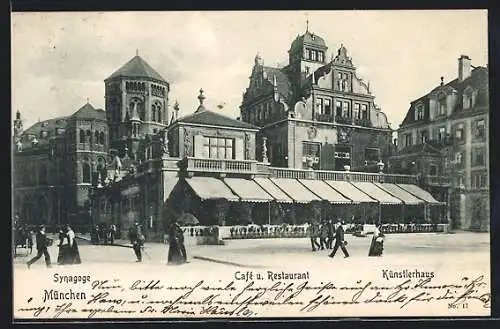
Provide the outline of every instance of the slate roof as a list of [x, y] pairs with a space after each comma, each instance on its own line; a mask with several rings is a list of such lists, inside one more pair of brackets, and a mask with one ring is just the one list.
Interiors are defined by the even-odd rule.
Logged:
[[166, 82], [166, 80], [155, 70], [143, 59], [137, 55], [108, 77], [104, 81], [120, 77], [135, 78], [148, 78]]
[[325, 42], [324, 39], [315, 34], [310, 32], [311, 31], [306, 31], [303, 35], [299, 36], [292, 42], [291, 49], [298, 47], [300, 47], [304, 44], [310, 44], [318, 46], [322, 48], [326, 48], [327, 47]]
[[104, 110], [100, 109], [96, 109], [89, 103], [87, 103], [69, 117], [72, 119], [89, 119], [106, 120], [106, 115]]
[[[451, 117], [459, 116], [463, 116], [465, 111], [466, 113], [473, 112], [478, 108], [484, 108], [489, 106], [488, 89], [488, 69], [484, 67], [476, 67], [471, 71], [471, 75], [462, 81], [455, 79], [441, 86], [434, 88], [431, 92], [411, 102], [410, 108], [407, 113], [401, 125], [402, 126], [417, 122], [428, 123], [429, 117], [429, 103], [430, 95], [441, 88], [450, 87], [456, 90], [457, 101], [453, 109]], [[475, 106], [470, 109], [463, 110], [462, 98], [464, 90], [469, 86], [478, 91]], [[416, 121], [414, 118], [415, 112], [415, 108], [418, 103], [424, 103], [424, 111], [425, 115], [423, 120]]]
[[206, 109], [201, 105], [196, 112], [192, 114], [179, 118], [176, 122], [184, 123], [197, 124], [209, 125], [216, 126], [237, 128], [244, 129], [259, 129], [259, 128], [249, 123], [243, 122], [215, 112]]
[[287, 74], [283, 72], [283, 70], [274, 67], [264, 66], [263, 69], [267, 74], [267, 78], [272, 84], [274, 80], [274, 76], [276, 76], [276, 81], [279, 94], [287, 100], [292, 96], [293, 92], [291, 83], [289, 78]]
[[35, 135], [38, 140], [41, 131], [47, 131], [49, 136], [55, 134], [55, 128], [65, 128], [67, 125], [67, 121], [68, 117], [62, 117], [58, 117], [51, 119], [38, 122], [34, 124], [25, 130], [22, 134], [23, 136], [30, 135]]

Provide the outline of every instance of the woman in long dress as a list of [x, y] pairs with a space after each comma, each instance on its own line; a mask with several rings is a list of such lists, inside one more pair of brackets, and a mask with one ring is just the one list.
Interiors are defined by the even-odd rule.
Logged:
[[68, 241], [69, 247], [69, 254], [68, 259], [70, 264], [81, 264], [81, 260], [79, 252], [78, 244], [77, 244], [74, 231], [72, 230], [70, 226], [66, 226], [66, 233]]
[[58, 234], [59, 242], [58, 246], [59, 248], [57, 263], [59, 265], [63, 265], [65, 262], [65, 258], [67, 254], [67, 250], [68, 250], [67, 244], [65, 244], [66, 235], [62, 227], [60, 227], [59, 230], [59, 236]]
[[384, 236], [384, 234], [380, 232], [380, 228], [381, 224], [380, 223], [376, 225], [372, 239], [370, 247], [368, 256], [372, 256], [376, 257], [377, 256], [382, 256], [383, 252]]
[[169, 228], [169, 235], [168, 233], [169, 241], [168, 264], [172, 264], [177, 265], [181, 264], [185, 261], [181, 249], [181, 243], [177, 228], [174, 221]]

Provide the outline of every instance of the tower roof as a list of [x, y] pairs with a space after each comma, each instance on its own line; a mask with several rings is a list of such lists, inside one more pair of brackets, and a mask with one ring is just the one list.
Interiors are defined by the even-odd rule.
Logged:
[[299, 36], [292, 42], [291, 49], [293, 49], [300, 46], [301, 47], [305, 44], [315, 46], [322, 49], [327, 49], [327, 48], [326, 44], [323, 38], [307, 30], [303, 35]]
[[69, 117], [72, 119], [95, 119], [106, 120], [106, 116], [104, 110], [95, 108], [89, 103], [87, 103], [83, 106], [73, 114]]
[[121, 77], [134, 78], [147, 78], [161, 81], [166, 82], [164, 78], [156, 71], [143, 59], [138, 55], [136, 55], [129, 61], [108, 77], [104, 81], [108, 80]]

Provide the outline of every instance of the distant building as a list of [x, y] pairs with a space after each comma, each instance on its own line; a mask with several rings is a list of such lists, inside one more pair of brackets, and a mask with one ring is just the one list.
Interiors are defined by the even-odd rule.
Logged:
[[394, 172], [421, 175], [422, 184], [438, 198], [450, 204], [450, 217], [454, 227], [473, 230], [489, 230], [489, 145], [488, 140], [489, 108], [488, 69], [484, 67], [473, 67], [468, 56], [462, 55], [458, 60], [458, 77], [446, 84], [441, 77], [441, 83], [429, 93], [411, 102], [410, 108], [398, 131], [398, 152], [390, 159], [390, 166]]
[[339, 48], [335, 57], [327, 59], [327, 47], [323, 38], [307, 30], [303, 35], [297, 37], [292, 43], [289, 52], [289, 64], [281, 68], [266, 66], [262, 58], [258, 53], [251, 73], [249, 86], [243, 95], [241, 110], [241, 120], [261, 127], [261, 134], [269, 139], [269, 161], [273, 166], [308, 169], [311, 165], [313, 169], [328, 170], [344, 170], [345, 166], [350, 166], [351, 170], [364, 171], [378, 171], [376, 164], [381, 160], [385, 163], [392, 152], [392, 131], [385, 115], [375, 103], [369, 84], [357, 76], [356, 70], [344, 44]]
[[84, 224], [88, 222], [89, 190], [93, 183], [97, 182], [98, 173], [106, 167], [108, 152], [108, 129], [105, 113], [102, 109], [96, 109], [88, 103], [71, 115], [38, 122], [23, 131], [21, 114], [17, 112], [14, 124], [15, 128], [14, 163], [13, 169], [14, 185], [14, 211], [19, 214], [22, 221], [33, 224], [48, 224], [55, 225], [69, 222], [77, 224]]

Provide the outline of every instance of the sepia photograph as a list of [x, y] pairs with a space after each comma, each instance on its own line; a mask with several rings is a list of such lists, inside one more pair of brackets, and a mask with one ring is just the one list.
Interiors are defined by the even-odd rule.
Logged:
[[193, 319], [222, 319], [416, 317], [478, 317], [491, 315], [489, 120], [488, 15], [487, 10], [352, 10], [344, 11], [181, 11], [131, 12], [11, 12], [12, 289], [13, 321]]

